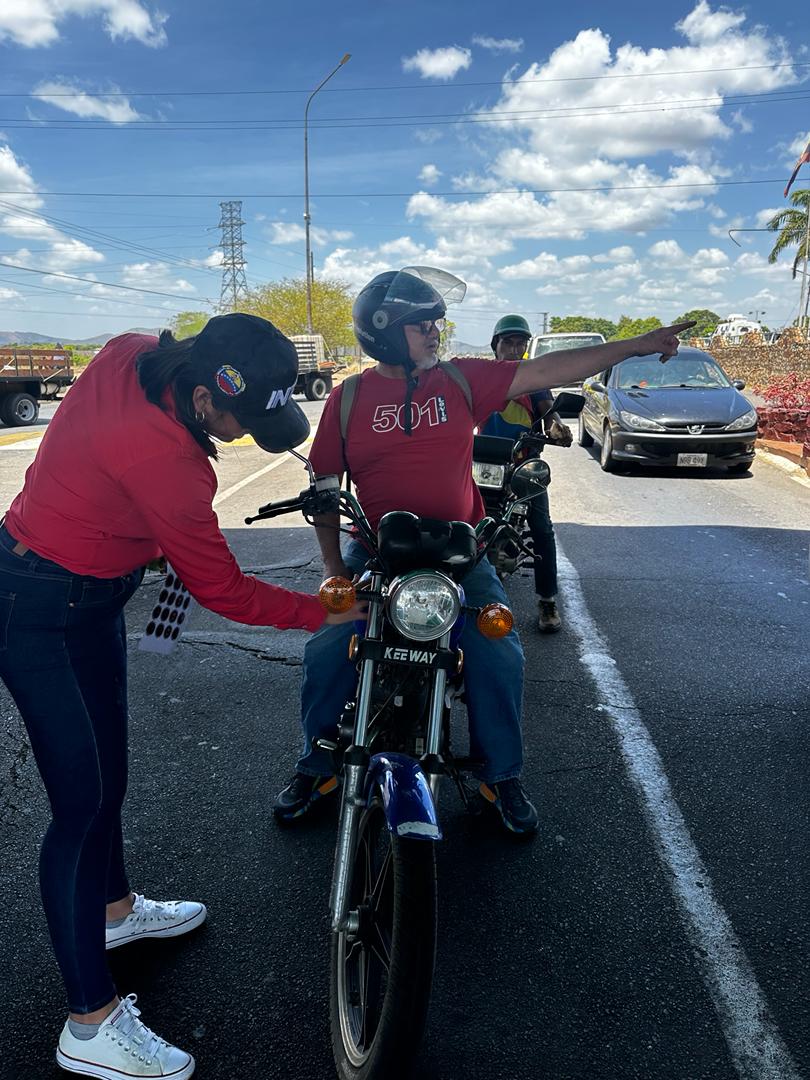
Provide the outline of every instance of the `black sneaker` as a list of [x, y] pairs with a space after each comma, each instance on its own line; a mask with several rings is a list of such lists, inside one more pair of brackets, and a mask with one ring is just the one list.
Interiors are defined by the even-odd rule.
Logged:
[[338, 779], [335, 775], [325, 776], [314, 776], [296, 772], [287, 786], [277, 795], [273, 807], [274, 815], [279, 822], [287, 822], [302, 817], [311, 810], [314, 804], [322, 798], [336, 791], [339, 785]]
[[512, 778], [500, 782], [489, 784], [485, 782], [480, 783], [479, 792], [482, 798], [497, 810], [506, 828], [515, 833], [526, 835], [536, 833], [539, 821], [537, 812], [518, 778]]

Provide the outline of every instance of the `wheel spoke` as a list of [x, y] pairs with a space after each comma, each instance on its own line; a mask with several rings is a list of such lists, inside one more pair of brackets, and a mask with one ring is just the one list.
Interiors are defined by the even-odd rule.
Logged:
[[373, 888], [370, 895], [375, 916], [379, 910], [380, 905], [384, 891], [384, 887], [387, 883], [389, 874], [392, 864], [392, 849], [389, 843], [386, 853], [381, 865]]
[[375, 919], [373, 938], [371, 944], [372, 949], [385, 970], [386, 976], [389, 972], [391, 963], [391, 950], [389, 942], [385, 933], [381, 925]]

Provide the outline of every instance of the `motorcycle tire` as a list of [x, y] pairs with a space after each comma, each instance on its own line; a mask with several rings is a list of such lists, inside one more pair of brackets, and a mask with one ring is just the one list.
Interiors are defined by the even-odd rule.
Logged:
[[331, 934], [330, 1013], [333, 1055], [340, 1080], [405, 1080], [411, 1073], [424, 1030], [435, 964], [437, 908], [435, 845], [432, 841], [400, 838], [389, 832], [381, 800], [375, 797], [360, 819], [350, 890], [350, 909], [361, 912], [360, 929], [356, 935], [340, 932]]

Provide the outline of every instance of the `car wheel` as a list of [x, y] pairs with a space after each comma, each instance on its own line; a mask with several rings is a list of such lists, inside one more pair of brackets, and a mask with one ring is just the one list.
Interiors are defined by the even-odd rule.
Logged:
[[613, 454], [613, 436], [609, 424], [606, 423], [604, 428], [600, 452], [600, 466], [603, 471], [608, 472], [616, 472], [616, 463]]
[[580, 413], [578, 419], [577, 442], [579, 446], [586, 448], [591, 447], [594, 442], [593, 438], [588, 432], [585, 425], [582, 413]]

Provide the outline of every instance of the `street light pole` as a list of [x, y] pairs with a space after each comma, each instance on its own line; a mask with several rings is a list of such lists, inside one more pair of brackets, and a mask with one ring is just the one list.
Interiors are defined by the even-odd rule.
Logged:
[[306, 104], [304, 116], [304, 158], [305, 230], [306, 252], [306, 305], [307, 329], [309, 334], [313, 334], [312, 311], [312, 288], [313, 278], [310, 231], [309, 188], [308, 147], [308, 114], [311, 102], [318, 92], [350, 58], [350, 54], [346, 53], [338, 64], [311, 93]]
[[807, 191], [808, 198], [806, 205], [806, 224], [804, 254], [804, 262], [805, 270], [802, 282], [799, 315], [799, 328], [807, 329], [808, 304], [810, 304], [810, 260], [810, 190]]

